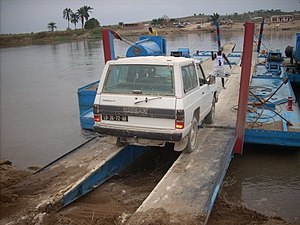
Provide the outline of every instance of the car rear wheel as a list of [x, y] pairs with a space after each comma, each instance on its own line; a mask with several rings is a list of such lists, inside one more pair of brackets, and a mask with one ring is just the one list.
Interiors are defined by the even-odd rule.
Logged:
[[185, 151], [187, 152], [191, 152], [195, 150], [196, 148], [197, 142], [198, 126], [198, 121], [196, 117], [194, 116], [191, 124], [191, 128], [189, 133], [188, 136], [188, 141]]
[[204, 120], [206, 124], [210, 124], [213, 123], [215, 115], [215, 104], [216, 100], [215, 102], [215, 97], [213, 97], [213, 100], [211, 109], [209, 113], [205, 118]]

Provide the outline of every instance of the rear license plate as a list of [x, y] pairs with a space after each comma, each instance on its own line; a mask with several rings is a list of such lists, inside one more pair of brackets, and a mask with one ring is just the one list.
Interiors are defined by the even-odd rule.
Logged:
[[111, 115], [107, 115], [103, 114], [102, 116], [102, 120], [117, 121], [129, 122], [128, 121], [128, 116], [123, 116]]

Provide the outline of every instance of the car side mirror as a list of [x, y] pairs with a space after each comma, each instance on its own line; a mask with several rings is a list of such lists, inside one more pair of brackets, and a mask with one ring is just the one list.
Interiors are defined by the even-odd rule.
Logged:
[[207, 78], [207, 82], [210, 86], [210, 84], [215, 84], [215, 76], [214, 76], [210, 74]]

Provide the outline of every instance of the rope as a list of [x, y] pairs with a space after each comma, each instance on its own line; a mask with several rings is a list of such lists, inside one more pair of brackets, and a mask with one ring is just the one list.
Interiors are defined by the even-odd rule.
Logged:
[[[271, 45], [270, 48], [266, 47], [266, 44], [265, 46], [263, 42], [260, 43], [267, 49], [265, 50], [269, 51], [271, 49]], [[259, 40], [259, 38], [254, 32], [254, 36]], [[269, 44], [270, 46], [270, 43]]]

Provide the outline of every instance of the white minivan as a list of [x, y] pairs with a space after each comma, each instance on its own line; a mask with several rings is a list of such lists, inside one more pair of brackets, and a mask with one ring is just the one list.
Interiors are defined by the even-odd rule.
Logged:
[[208, 123], [212, 123], [214, 117], [215, 105], [217, 98], [217, 88], [213, 78], [207, 79], [203, 72], [200, 62], [194, 59], [181, 57], [165, 56], [145, 56], [141, 57], [124, 58], [108, 61], [105, 66], [99, 84], [94, 104], [94, 117], [95, 123], [94, 127], [95, 131], [102, 135], [112, 136], [119, 143], [123, 142], [131, 144], [153, 146], [163, 146], [168, 142], [175, 143], [174, 150], [179, 151], [185, 150], [190, 151], [195, 149], [197, 142], [198, 125], [204, 121]]

